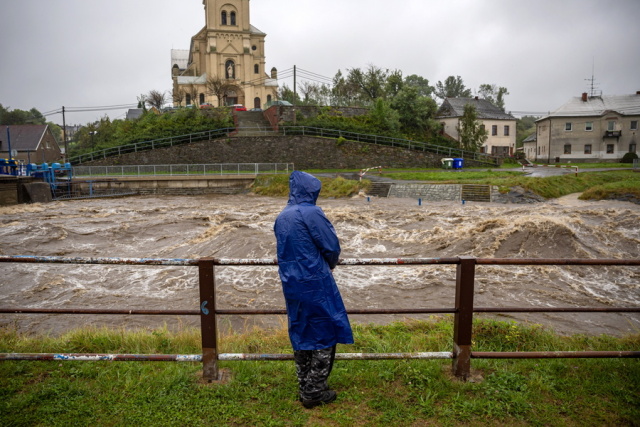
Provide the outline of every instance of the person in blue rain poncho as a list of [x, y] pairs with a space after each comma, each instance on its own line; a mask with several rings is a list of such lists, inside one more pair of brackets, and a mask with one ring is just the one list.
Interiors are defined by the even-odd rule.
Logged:
[[288, 204], [275, 220], [274, 228], [277, 244], [277, 256], [280, 276], [287, 308], [289, 336], [293, 349], [299, 388], [300, 400], [307, 409], [336, 400], [336, 392], [328, 388], [327, 380], [333, 365], [337, 343], [353, 344], [352, 332], [345, 307], [332, 273], [339, 260], [340, 244], [334, 228], [316, 202], [321, 189], [321, 182], [311, 175], [300, 171], [294, 171], [289, 178], [290, 191]]

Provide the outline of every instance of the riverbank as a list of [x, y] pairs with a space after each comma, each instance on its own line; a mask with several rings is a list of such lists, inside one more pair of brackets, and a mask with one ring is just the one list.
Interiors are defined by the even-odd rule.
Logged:
[[[640, 417], [640, 365], [637, 359], [583, 359], [472, 360], [472, 381], [460, 382], [451, 377], [451, 360], [337, 361], [329, 381], [330, 386], [339, 392], [337, 402], [307, 411], [297, 400], [294, 366], [292, 362], [220, 362], [230, 377], [224, 385], [201, 384], [201, 363], [119, 362], [0, 362], [0, 425], [135, 425], [142, 426], [175, 425], [206, 426], [310, 425], [319, 426], [352, 425], [382, 426], [463, 425], [498, 425], [633, 426]], [[0, 332], [0, 352], [57, 352], [187, 354], [201, 353], [199, 331], [190, 329], [174, 332], [164, 329], [134, 332], [119, 330], [79, 330], [54, 338], [18, 334], [4, 327]], [[639, 350], [640, 335], [619, 338], [582, 336], [561, 337], [542, 328], [480, 319], [474, 326], [474, 351], [591, 350]], [[406, 352], [449, 351], [451, 347], [451, 318], [443, 317], [424, 322], [412, 321], [385, 325], [354, 325], [355, 345], [339, 345], [339, 352]], [[280, 327], [270, 331], [254, 331], [226, 334], [220, 340], [221, 352], [290, 352], [286, 329]]]

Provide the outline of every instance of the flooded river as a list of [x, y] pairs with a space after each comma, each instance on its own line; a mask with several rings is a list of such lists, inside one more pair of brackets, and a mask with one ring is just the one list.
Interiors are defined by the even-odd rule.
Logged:
[[[441, 202], [418, 205], [418, 200], [363, 198], [318, 201], [340, 236], [344, 258], [453, 257], [462, 255], [489, 258], [640, 258], [639, 205], [622, 202], [583, 202], [572, 196], [534, 205], [511, 205]], [[178, 197], [167, 196], [67, 201], [0, 208], [0, 254], [77, 257], [191, 258], [215, 256], [222, 258], [275, 258], [275, 242], [271, 226], [286, 200], [279, 198], [239, 195]], [[199, 309], [196, 267], [103, 266], [0, 263], [0, 307], [152, 309]], [[640, 267], [480, 266], [476, 273], [476, 306], [589, 307], [636, 306], [640, 304]], [[334, 271], [347, 308], [448, 308], [454, 305], [455, 265], [403, 267], [340, 266]], [[254, 308], [275, 309], [285, 307], [276, 267], [216, 267], [218, 308]], [[58, 333], [85, 325], [136, 328], [177, 327], [198, 325], [199, 317], [115, 316], [0, 314], [0, 326], [15, 325], [22, 331]], [[609, 334], [618, 335], [640, 331], [640, 314], [504, 314], [496, 318], [540, 324], [562, 333]], [[282, 325], [282, 317], [223, 317], [220, 324], [235, 328]], [[385, 322], [401, 320], [402, 316], [352, 316], [352, 322]]]

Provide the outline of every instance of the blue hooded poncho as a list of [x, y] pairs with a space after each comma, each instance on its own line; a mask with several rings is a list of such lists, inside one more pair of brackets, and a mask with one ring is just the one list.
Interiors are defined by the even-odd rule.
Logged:
[[274, 229], [277, 242], [277, 254], [280, 276], [287, 308], [289, 336], [294, 350], [317, 350], [331, 347], [338, 343], [348, 344], [353, 343], [352, 332], [344, 305], [331, 271], [338, 263], [340, 252], [340, 244], [335, 230], [320, 208], [315, 205], [322, 185], [318, 179], [304, 172], [294, 171], [289, 178], [290, 193], [287, 207], [280, 213], [275, 222]]

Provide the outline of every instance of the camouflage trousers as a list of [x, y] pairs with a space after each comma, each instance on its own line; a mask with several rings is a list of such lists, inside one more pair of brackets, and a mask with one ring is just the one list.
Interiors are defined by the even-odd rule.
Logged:
[[328, 386], [327, 381], [332, 369], [335, 357], [336, 345], [325, 349], [315, 350], [302, 350], [294, 351], [294, 357], [299, 387], [299, 393], [302, 400], [314, 400], [320, 397], [323, 391], [328, 390]]

